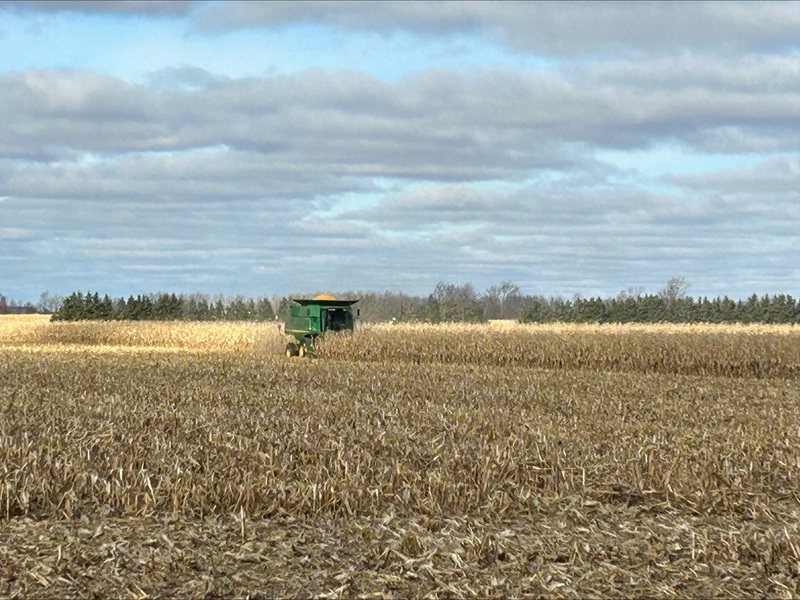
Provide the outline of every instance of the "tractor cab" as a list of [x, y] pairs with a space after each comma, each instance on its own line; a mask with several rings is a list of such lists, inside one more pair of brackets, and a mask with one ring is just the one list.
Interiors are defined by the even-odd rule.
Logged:
[[331, 296], [326, 294], [317, 296], [311, 299], [292, 299], [294, 303], [289, 308], [289, 314], [284, 325], [284, 332], [297, 340], [286, 345], [286, 356], [303, 356], [313, 351], [315, 339], [329, 331], [337, 332], [348, 331], [353, 331], [355, 321], [358, 311], [354, 314], [352, 307], [359, 300], [338, 300]]
[[323, 319], [324, 323], [323, 331], [352, 331], [354, 328], [354, 320], [352, 310], [348, 307], [344, 308], [340, 307], [326, 307], [321, 309], [322, 314], [324, 315]]

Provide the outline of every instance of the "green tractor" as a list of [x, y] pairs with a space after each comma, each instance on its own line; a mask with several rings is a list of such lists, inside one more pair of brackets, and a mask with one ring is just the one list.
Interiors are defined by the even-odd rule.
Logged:
[[287, 344], [285, 353], [287, 357], [312, 355], [316, 338], [328, 332], [353, 331], [356, 317], [359, 311], [354, 314], [351, 306], [359, 300], [338, 300], [328, 294], [322, 294], [310, 299], [292, 299], [294, 304], [289, 307], [289, 314], [285, 322], [284, 332], [297, 340]]

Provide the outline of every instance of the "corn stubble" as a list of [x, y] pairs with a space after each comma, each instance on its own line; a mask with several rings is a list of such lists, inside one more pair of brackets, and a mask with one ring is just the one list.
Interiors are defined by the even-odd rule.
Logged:
[[800, 588], [800, 332], [791, 327], [379, 326], [325, 339], [315, 360], [287, 359], [280, 353], [284, 340], [273, 324], [51, 323], [36, 317], [1, 317], [0, 322], [0, 517], [0, 596], [279, 596], [376, 597], [575, 596], [799, 596]]

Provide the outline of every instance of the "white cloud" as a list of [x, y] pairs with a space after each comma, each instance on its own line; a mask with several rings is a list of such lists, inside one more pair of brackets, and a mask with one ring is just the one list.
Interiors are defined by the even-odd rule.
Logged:
[[572, 2], [568, 3], [506, 2], [447, 2], [424, 5], [412, 2], [347, 2], [256, 3], [240, 1], [226, 5], [216, 4], [196, 13], [197, 25], [210, 30], [233, 30], [243, 28], [279, 26], [297, 22], [310, 22], [352, 30], [383, 31], [409, 30], [422, 36], [454, 34], [481, 34], [524, 51], [561, 55], [604, 52], [630, 53], [642, 50], [673, 52], [675, 48], [695, 47], [737, 51], [792, 46], [797, 46], [800, 13], [792, 3], [780, 2], [697, 2], [689, 4], [666, 2]]

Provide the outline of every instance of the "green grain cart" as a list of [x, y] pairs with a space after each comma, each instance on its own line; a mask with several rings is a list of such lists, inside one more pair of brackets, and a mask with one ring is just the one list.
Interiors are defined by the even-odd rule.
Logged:
[[358, 300], [336, 300], [333, 296], [325, 295], [319, 295], [312, 299], [291, 299], [296, 303], [290, 306], [289, 314], [285, 322], [284, 332], [297, 340], [286, 345], [286, 357], [305, 356], [313, 351], [315, 338], [327, 332], [353, 331], [355, 319], [359, 311], [354, 315], [352, 307]]

